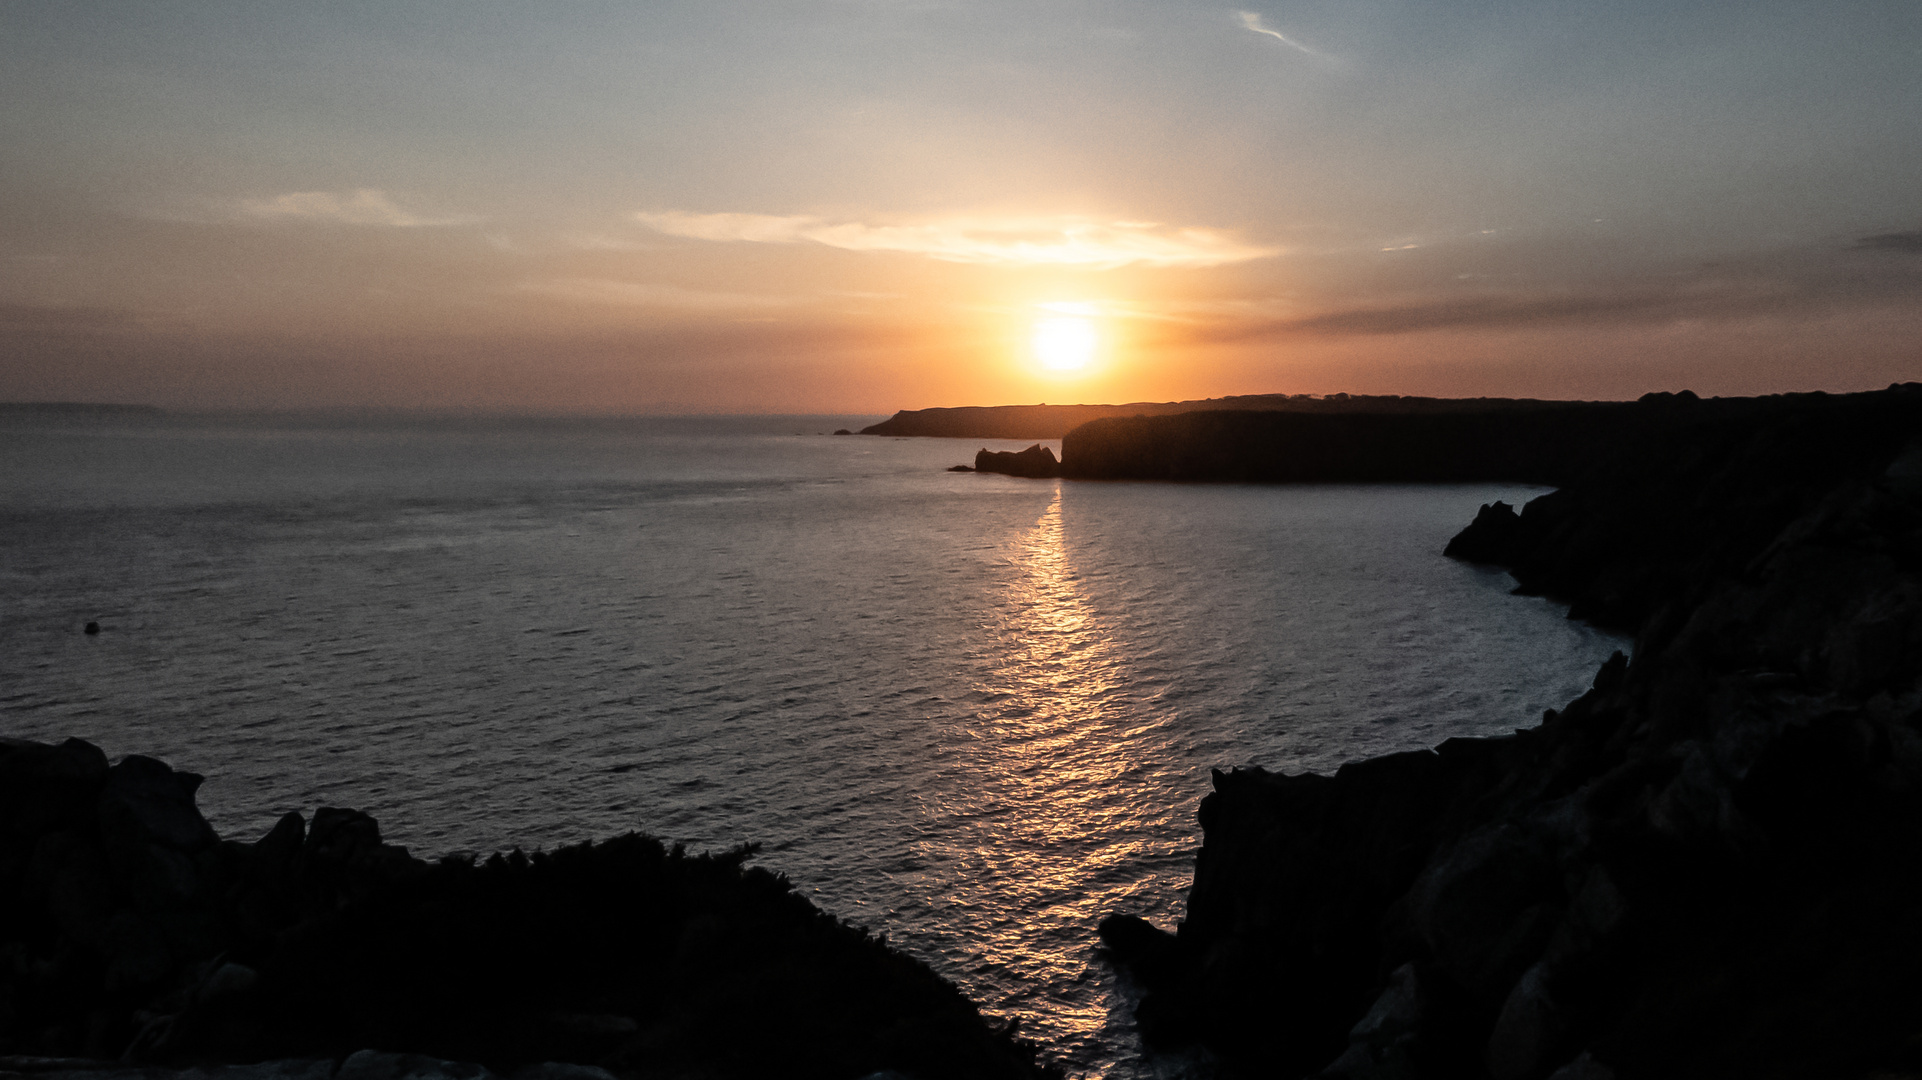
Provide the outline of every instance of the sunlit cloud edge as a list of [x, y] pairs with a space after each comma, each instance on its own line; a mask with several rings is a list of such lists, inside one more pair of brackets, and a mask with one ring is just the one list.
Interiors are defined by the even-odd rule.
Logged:
[[323, 191], [291, 192], [269, 197], [240, 199], [238, 209], [243, 216], [258, 220], [284, 220], [330, 222], [349, 225], [400, 228], [442, 227], [475, 223], [483, 219], [469, 215], [430, 215], [406, 209], [381, 190], [374, 188], [360, 188], [346, 193]]
[[704, 241], [781, 244], [814, 243], [849, 251], [907, 253], [949, 262], [1020, 266], [1054, 266], [1100, 269], [1140, 266], [1163, 268], [1207, 268], [1281, 255], [1283, 249], [1244, 243], [1222, 230], [1198, 227], [1175, 227], [1140, 221], [1103, 222], [1081, 217], [1021, 218], [954, 218], [923, 222], [878, 224], [831, 220], [809, 215], [786, 216], [749, 213], [693, 213], [678, 211], [644, 211], [633, 215], [635, 221], [661, 234]]
[[1335, 61], [1335, 57], [1317, 50], [1265, 25], [1259, 13], [1244, 10], [1235, 12], [1238, 19], [1244, 28], [1257, 34], [1268, 36], [1305, 55], [1325, 61]]

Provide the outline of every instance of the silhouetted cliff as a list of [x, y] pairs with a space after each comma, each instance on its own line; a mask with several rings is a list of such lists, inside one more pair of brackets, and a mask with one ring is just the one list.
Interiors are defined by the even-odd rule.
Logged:
[[1161, 403], [1141, 402], [1117, 405], [1021, 405], [901, 410], [888, 420], [863, 429], [860, 434], [1032, 440], [1062, 438], [1068, 431], [1094, 420], [1112, 417], [1155, 416], [1200, 411], [1275, 411], [1312, 414], [1379, 413], [1400, 415], [1446, 413], [1461, 411], [1488, 412], [1553, 404], [1524, 399], [1454, 399], [1336, 394], [1326, 396], [1273, 394]]
[[498, 1071], [534, 1066], [535, 1080], [586, 1080], [597, 1071], [539, 1066], [553, 1061], [604, 1067], [624, 1077], [865, 1077], [886, 1069], [927, 1078], [1039, 1077], [1031, 1049], [988, 1027], [972, 1004], [924, 965], [816, 909], [782, 877], [744, 864], [752, 849], [693, 856], [638, 834], [536, 854], [424, 862], [383, 841], [374, 818], [351, 810], [318, 809], [310, 821], [291, 813], [255, 844], [220, 840], [193, 805], [200, 778], [139, 755], [111, 764], [98, 748], [76, 739], [56, 746], [0, 739], [0, 1055], [70, 1055], [172, 1063], [342, 1056], [366, 1048], [486, 1064]]
[[1526, 731], [1351, 764], [1331, 776], [1220, 771], [1200, 813], [1205, 833], [1185, 921], [1173, 936], [1124, 915], [1103, 922], [1103, 938], [1150, 988], [1138, 1018], [1157, 1043], [1202, 1042], [1263, 1075], [1593, 1080], [1610, 1077], [1820, 1077], [1912, 1072], [1921, 1064], [1922, 876], [1922, 386], [1873, 394], [1680, 404], [1684, 419], [1631, 425], [1604, 460], [1574, 468], [1562, 489], [1514, 512], [1488, 507], [1450, 550], [1513, 565], [1523, 586], [1567, 597], [1600, 619], [1639, 630], [1633, 661], [1619, 655], [1599, 671], [1592, 691]]

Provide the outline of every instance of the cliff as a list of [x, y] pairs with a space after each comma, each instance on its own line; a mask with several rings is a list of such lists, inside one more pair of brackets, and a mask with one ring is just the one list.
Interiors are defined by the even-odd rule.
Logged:
[[1042, 1077], [1032, 1049], [989, 1027], [962, 994], [923, 965], [811, 906], [783, 877], [744, 864], [752, 849], [696, 856], [637, 834], [540, 853], [422, 861], [383, 841], [373, 817], [341, 808], [285, 816], [264, 838], [250, 844], [218, 838], [193, 804], [200, 778], [139, 755], [111, 764], [97, 747], [73, 738], [59, 745], [0, 740], [0, 1069], [92, 1066], [44, 1059], [75, 1055], [139, 1064], [279, 1061], [261, 1075], [297, 1074], [307, 1080], [398, 1080], [403, 1075], [479, 1077], [483, 1067], [539, 1080], [669, 1076], [854, 1078], [889, 1070], [925, 1078]]
[[1487, 412], [1530, 408], [1550, 404], [1526, 399], [1454, 399], [1336, 394], [1324, 396], [1272, 394], [1160, 403], [1141, 402], [1117, 405], [1022, 405], [938, 408], [899, 411], [888, 420], [863, 429], [860, 434], [1029, 440], [1058, 439], [1074, 428], [1098, 419], [1169, 415], [1198, 411], [1260, 411], [1314, 414], [1379, 413], [1401, 415], [1423, 415], [1464, 411]]
[[1635, 402], [1496, 402], [1464, 399], [1446, 411], [1402, 412], [1357, 408], [1344, 412], [1200, 411], [1174, 415], [1106, 418], [1082, 425], [1063, 437], [1063, 474], [1074, 478], [1249, 482], [1441, 482], [1510, 481], [1563, 486], [1592, 478], [1603, 483], [1630, 467], [1654, 476], [1647, 466], [1665, 464], [1657, 455], [1672, 446], [1684, 452], [1807, 424], [1847, 427], [1856, 416], [1873, 417], [1909, 409], [1899, 392], [1848, 395], [1802, 394], [1755, 398], [1698, 399], [1694, 394], [1650, 394]]
[[1525, 731], [1351, 764], [1331, 776], [1218, 771], [1200, 814], [1205, 833], [1185, 920], [1174, 935], [1122, 914], [1103, 922], [1103, 939], [1149, 988], [1137, 1018], [1151, 1042], [1202, 1042], [1256, 1075], [1596, 1080], [1607, 1077], [1827, 1077], [1916, 1070], [1922, 994], [1922, 760], [1922, 386], [1875, 394], [1786, 397], [1727, 407], [1681, 402], [1695, 418], [1629, 426], [1602, 461], [1572, 465], [1562, 489], [1514, 511], [1490, 506], [1449, 546], [1456, 555], [1510, 564], [1524, 588], [1565, 597], [1601, 621], [1638, 630], [1635, 655], [1605, 664], [1589, 693]]

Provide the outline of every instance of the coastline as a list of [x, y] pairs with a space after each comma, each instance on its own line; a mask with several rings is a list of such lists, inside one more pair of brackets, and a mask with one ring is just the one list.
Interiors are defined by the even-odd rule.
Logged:
[[[1655, 738], [1639, 728], [1684, 723], [1671, 712], [1693, 709], [1696, 728], [1717, 728], [1708, 736], [1692, 727], [1686, 738], [1669, 731], [1661, 737], [1681, 739], [1707, 737], [1712, 744], [1725, 735], [1735, 742], [1767, 743], [1789, 730], [1810, 727], [1810, 716], [1800, 715], [1764, 720], [1730, 733], [1719, 712], [1729, 701], [1746, 702], [1763, 712], [1779, 703], [1754, 689], [1787, 687], [1801, 694], [1813, 685], [1817, 696], [1825, 695], [1845, 711], [1852, 710], [1870, 716], [1868, 747], [1872, 750], [1882, 742], [1901, 750], [1903, 725], [1910, 723], [1913, 704], [1901, 679], [1907, 678], [1903, 649], [1914, 644], [1912, 609], [1900, 606], [1914, 599], [1907, 570], [1897, 557], [1894, 562], [1875, 562], [1894, 551], [1899, 557], [1903, 543], [1912, 541], [1913, 532], [1903, 533], [1912, 516], [1917, 474], [1922, 464], [1902, 450], [1903, 440], [1913, 438], [1916, 427], [1913, 394], [1866, 395], [1873, 402], [1891, 404], [1887, 414], [1866, 414], [1855, 408], [1857, 397], [1814, 400], [1819, 409], [1834, 409], [1812, 421], [1807, 399], [1790, 400], [1791, 407], [1768, 421], [1780, 427], [1693, 425], [1676, 429], [1678, 442], [1652, 441], [1636, 457], [1613, 460], [1584, 477], [1571, 478], [1561, 492], [1532, 501], [1520, 515], [1501, 505], [1484, 507], [1482, 515], [1449, 546], [1451, 554], [1511, 566], [1525, 590], [1548, 593], [1579, 604], [1586, 617], [1604, 623], [1641, 629], [1642, 641], [1634, 665], [1616, 664], [1604, 669], [1594, 692], [1558, 714], [1544, 727], [1531, 732], [1551, 732], [1550, 736], [1525, 734], [1497, 740], [1455, 740], [1437, 751], [1355, 763], [1332, 777], [1272, 777], [1247, 769], [1220, 775], [1205, 825], [1215, 854], [1203, 853], [1204, 868], [1213, 867], [1207, 874], [1197, 871], [1195, 892], [1191, 897], [1191, 921], [1196, 923], [1197, 942], [1221, 929], [1209, 929], [1210, 911], [1241, 910], [1272, 899], [1262, 892], [1248, 893], [1243, 872], [1272, 877], [1277, 873], [1294, 873], [1285, 861], [1298, 857], [1308, 859], [1308, 868], [1333, 881], [1301, 886], [1303, 895], [1321, 889], [1362, 917], [1362, 929], [1350, 928], [1344, 948], [1356, 948], [1356, 957], [1368, 952], [1356, 942], [1378, 942], [1382, 924], [1368, 924], [1368, 918], [1415, 919], [1404, 910], [1416, 902], [1408, 899], [1419, 891], [1412, 883], [1399, 893], [1392, 893], [1396, 876], [1413, 864], [1413, 882], [1427, 881], [1435, 859], [1443, 859], [1442, 852], [1479, 842], [1468, 838], [1493, 820], [1487, 814], [1517, 812], [1528, 829], [1537, 827], [1528, 809], [1514, 810], [1529, 788], [1542, 782], [1541, 773], [1561, 768], [1560, 779], [1580, 788], [1594, 778], [1578, 771], [1619, 750], [1618, 741], [1630, 747], [1628, 754], [1680, 755], [1686, 761], [1693, 750], [1675, 743], [1648, 743]], [[1418, 950], [1437, 951], [1426, 923], [1397, 923], [1400, 941], [1418, 940], [1411, 958], [1385, 973], [1379, 970], [1381, 957], [1375, 953], [1367, 965], [1355, 960], [1333, 966], [1327, 982], [1313, 985], [1303, 998], [1316, 1003], [1340, 1002], [1339, 980], [1367, 967], [1372, 973], [1356, 983], [1355, 998], [1373, 995], [1359, 1005], [1397, 1020], [1399, 1027], [1368, 1027], [1366, 1036], [1357, 1043], [1355, 1033], [1367, 1026], [1354, 1024], [1352, 1015], [1325, 1022], [1322, 1027], [1348, 1039], [1332, 1041], [1342, 1058], [1349, 1058], [1346, 1071], [1329, 1071], [1327, 1075], [1441, 1075], [1440, 1069], [1472, 1066], [1469, 1072], [1484, 1071], [1495, 1075], [1493, 1040], [1506, 1023], [1511, 1037], [1517, 1029], [1542, 1046], [1533, 1064], [1519, 1071], [1514, 1063], [1523, 1052], [1509, 1048], [1503, 1075], [1524, 1076], [1541, 1075], [1579, 1061], [1583, 1070], [1624, 1068], [1629, 1075], [1642, 1075], [1629, 1052], [1600, 1040], [1591, 1040], [1573, 1057], [1558, 1065], [1559, 1055], [1580, 1040], [1569, 1031], [1592, 1031], [1600, 1021], [1569, 1017], [1567, 971], [1551, 967], [1536, 972], [1554, 949], [1553, 942], [1575, 934], [1561, 935], [1578, 908], [1597, 926], [1610, 922], [1607, 903], [1611, 888], [1626, 908], [1629, 899], [1646, 902], [1648, 893], [1633, 897], [1635, 888], [1652, 889], [1657, 897], [1667, 885], [1636, 880], [1614, 863], [1600, 862], [1602, 878], [1595, 878], [1596, 866], [1584, 863], [1562, 876], [1579, 880], [1543, 885], [1552, 877], [1528, 860], [1545, 858], [1554, 863], [1571, 841], [1560, 833], [1526, 833], [1550, 850], [1548, 855], [1506, 852], [1495, 860], [1497, 875], [1521, 867], [1521, 876], [1529, 880], [1532, 900], [1522, 911], [1522, 921], [1533, 926], [1532, 935], [1548, 924], [1550, 942], [1516, 981], [1493, 989], [1468, 987], [1460, 973], [1444, 967], [1439, 975], [1420, 964], [1439, 963]], [[1204, 976], [1180, 965], [1195, 963], [1191, 946], [1181, 945], [1179, 936], [1171, 946], [1158, 932], [1121, 921], [1110, 928], [1111, 947], [1135, 963], [1144, 980], [1191, 979], [1205, 980], [1220, 974], [1218, 970]], [[273, 834], [256, 845], [236, 845], [250, 850], [245, 859], [230, 855], [234, 846], [215, 840], [214, 849], [228, 853], [217, 857], [209, 870], [195, 840], [177, 853], [186, 851], [198, 884], [257, 885], [263, 864], [258, 856], [263, 847], [274, 851]], [[1182, 993], [1157, 984], [1153, 997], [1163, 1003], [1144, 1012], [1143, 1021], [1163, 1041], [1197, 1040], [1231, 1048], [1236, 1035], [1224, 1027], [1228, 1034], [1182, 1030], [1181, 1023], [1214, 1024], [1219, 1018], [1196, 1021], [1197, 1010], [1169, 1004], [1180, 1000]], [[73, 868], [65, 864], [37, 862], [48, 835], [42, 832], [30, 846], [24, 861], [11, 857], [7, 869], [24, 874], [20, 895], [35, 903], [54, 896], [48, 884]], [[1390, 866], [1384, 910], [1377, 910], [1367, 891], [1354, 892], [1341, 876], [1353, 869], [1348, 864], [1375, 858], [1379, 854]], [[245, 979], [232, 973], [217, 978], [222, 967], [199, 973], [184, 997], [190, 1006], [228, 996], [234, 981]], [[1709, 763], [1716, 769], [1735, 768], [1744, 772], [1732, 782], [1728, 801], [1743, 813], [1753, 815], [1755, 806], [1767, 804], [1767, 789], [1742, 790], [1754, 768], [1717, 759]], [[402, 852], [397, 858], [381, 853], [392, 848], [380, 843], [377, 825], [372, 827], [372, 847], [365, 843], [367, 829], [355, 823], [347, 832], [361, 835], [356, 847], [375, 867], [384, 861], [398, 868], [405, 862], [425, 866]], [[310, 824], [299, 818], [295, 822], [306, 831], [295, 845], [304, 857], [309, 846], [328, 847], [315, 841], [316, 835], [334, 836], [344, 827], [332, 815], [352, 813], [329, 811], [325, 828], [318, 813]], [[1246, 943], [1243, 926], [1231, 925], [1226, 937], [1216, 937], [1203, 952], [1200, 962], [1204, 970]], [[611, 865], [653, 859], [669, 863], [685, 857], [683, 853], [649, 855], [640, 847], [596, 855], [580, 856], [585, 866], [607, 859]], [[1473, 1033], [1484, 1020], [1489, 1041], [1477, 1047], [1450, 1046], [1432, 1036], [1437, 1029]], [[118, 873], [124, 850], [134, 850], [119, 840], [110, 845], [103, 839], [98, 846], [96, 863]], [[1645, 929], [1633, 919], [1596, 931], [1599, 950], [1615, 950], [1621, 941], [1635, 939], [1609, 937], [1623, 924], [1639, 933]], [[1791, 766], [1769, 766], [1779, 772], [1801, 766], [1803, 759], [1828, 767], [1820, 753], [1808, 753], [1808, 747], [1798, 742], [1794, 751], [1777, 754], [1790, 760]], [[67, 1039], [91, 1037], [97, 1009], [79, 1016], [64, 1035]], [[88, 828], [103, 828], [104, 817], [88, 826], [81, 815], [54, 832], [80, 834]], [[1725, 608], [1706, 629], [1687, 630], [1696, 624], [1703, 608], [1717, 604]], [[1755, 865], [1738, 865], [1737, 872], [1751, 875], [1773, 855], [1748, 853]], [[505, 1068], [522, 1069], [524, 1056], [494, 1057]], [[191, 808], [191, 784], [186, 775], [165, 771], [177, 779], [168, 783], [188, 787], [188, 804]], [[1603, 729], [1607, 731], [1600, 750], [1581, 742]], [[92, 775], [93, 764], [77, 765], [78, 757], [68, 762], [70, 772]], [[336, 1044], [331, 1051], [337, 1055], [356, 1050], [356, 1039]], [[614, 1017], [617, 1023], [626, 1013], [566, 1013], [573, 1016]], [[15, 816], [16, 807], [8, 806], [8, 835], [23, 817]], [[1416, 1062], [1416, 1071], [1392, 1072], [1403, 1059]], [[1237, 842], [1234, 832], [1251, 821], [1257, 825]], [[177, 1043], [169, 1053], [187, 1053], [191, 1040]], [[1632, 685], [1640, 696], [1609, 697]], [[157, 1019], [168, 1016], [178, 1019], [184, 1013], [148, 1011]], [[1656, 769], [1656, 780], [1666, 777], [1671, 789], [1679, 780]], [[1651, 667], [1643, 663], [1657, 654], [1669, 659]], [[197, 829], [183, 827], [178, 836], [203, 836]], [[1571, 735], [1565, 721], [1571, 721], [1587, 735]], [[1890, 878], [1877, 886], [1904, 886], [1901, 878]], [[1697, 882], [1690, 888], [1713, 889], [1717, 881]], [[234, 961], [263, 979], [265, 970]], [[16, 991], [8, 993], [7, 1005], [26, 998]], [[1521, 992], [1530, 972], [1535, 972], [1532, 990]], [[1672, 714], [1642, 715], [1648, 709], [1669, 709]], [[1332, 869], [1313, 862], [1325, 856], [1333, 860]], [[1710, 773], [1710, 787], [1729, 778]], [[1400, 803], [1382, 802], [1390, 788]], [[1608, 827], [1618, 832], [1634, 830], [1617, 822]], [[409, 972], [421, 966], [409, 960], [400, 967]], [[557, 1014], [532, 1012], [520, 1017], [551, 1017]], [[1470, 904], [1485, 905], [1487, 897], [1471, 897]], [[1445, 881], [1440, 890], [1467, 888]], [[836, 1035], [828, 1041], [838, 1046], [848, 1042]], [[1887, 655], [1889, 642], [1896, 644], [1894, 660]], [[131, 885], [117, 885], [123, 894], [132, 895]], [[188, 1022], [184, 1030], [191, 1032], [201, 1021]], [[1259, 1049], [1249, 1060], [1266, 1061]], [[1519, 947], [1525, 955], [1534, 946], [1525, 942]], [[227, 889], [223, 903], [233, 899], [234, 889]], [[1572, 754], [1579, 759], [1575, 766], [1563, 759]], [[1173, 1026], [1154, 1026], [1174, 1016]], [[1328, 894], [1313, 902], [1330, 905]], [[47, 907], [65, 909], [65, 902], [54, 902]], [[361, 902], [359, 898], [347, 897], [349, 907]], [[1353, 1001], [1339, 1007], [1353, 1013]], [[1333, 942], [1338, 937], [1331, 931], [1323, 936]], [[1863, 1045], [1875, 1044], [1874, 1037], [1865, 1037]], [[296, 884], [296, 893], [313, 883]], [[1781, 825], [1777, 822], [1763, 822], [1769, 829]], [[481, 873], [496, 873], [482, 863]], [[162, 1054], [157, 1059], [186, 1060]], [[1317, 1067], [1310, 1064], [1300, 1066], [1297, 1072]], [[939, 1075], [918, 1070], [910, 1075]], [[161, 935], [174, 933], [173, 929], [162, 927]], [[283, 836], [279, 847], [284, 850], [289, 845]], [[1669, 788], [1662, 788], [1662, 798], [1669, 798]], [[1629, 863], [1642, 861], [1631, 852]], [[1623, 763], [1612, 758], [1611, 770]], [[1278, 852], [1271, 846], [1280, 843], [1285, 850]], [[1204, 1001], [1218, 990], [1205, 991]], [[1750, 678], [1759, 670], [1766, 678]], [[1744, 588], [1761, 596], [1741, 594]], [[169, 784], [161, 783], [158, 790], [167, 791]], [[1885, 602], [1887, 594], [1893, 594], [1894, 602]], [[1633, 947], [1648, 952], [1645, 943]], [[1357, 850], [1376, 854], [1356, 856]], [[1369, 820], [1358, 823], [1356, 813]], [[1593, 838], [1577, 836], [1584, 844]], [[1320, 1053], [1321, 1046], [1303, 1060]], [[473, 1056], [488, 1057], [492, 1050]], [[1507, 976], [1494, 977], [1497, 985]], [[528, 861], [538, 865], [542, 856]], [[1604, 882], [1590, 888], [1591, 880]], [[601, 847], [620, 843], [608, 840]], [[504, 1032], [516, 1025], [501, 1025]], [[1763, 758], [1776, 751], [1763, 750]], [[1586, 970], [1577, 962], [1573, 970]], [[1491, 1008], [1494, 1020], [1486, 1020]], [[96, 796], [95, 813], [101, 805]], [[1501, 998], [1491, 1006], [1488, 999]], [[435, 1058], [443, 1063], [453, 1058]], [[1702, 781], [1697, 775], [1689, 783]], [[1240, 868], [1225, 872], [1222, 867]], [[1690, 645], [1675, 644], [1685, 639]]]
[[862, 429], [859, 434], [904, 437], [936, 437], [1041, 440], [1059, 440], [1076, 427], [1101, 419], [1161, 416], [1210, 411], [1280, 412], [1317, 415], [1361, 413], [1420, 415], [1521, 410], [1576, 403], [1490, 398], [1462, 399], [1368, 395], [1263, 394], [1168, 402], [1139, 402], [1116, 405], [1020, 405], [941, 407], [899, 411], [886, 420]]
[[[383, 839], [369, 815], [336, 807], [287, 816], [255, 843], [220, 839], [193, 804], [200, 777], [135, 754], [113, 764], [93, 745], [72, 738], [59, 745], [0, 739], [0, 950], [13, 961], [0, 974], [0, 1071], [93, 1072], [112, 1063], [167, 1067], [262, 1062], [355, 1080], [454, 1068], [564, 1080], [607, 1075], [802, 1076], [1042, 1077], [1056, 1074], [1010, 1031], [990, 1025], [956, 987], [885, 941], [816, 909], [782, 876], [746, 864], [755, 848], [694, 855], [637, 833], [543, 852], [421, 860]], [[416, 1056], [415, 1066], [360, 1056], [359, 1051]]]
[[1219, 770], [1200, 814], [1206, 835], [1185, 920], [1173, 935], [1121, 913], [1103, 921], [1103, 939], [1149, 989], [1138, 1017], [1152, 1044], [1202, 1043], [1243, 1067], [1283, 1076], [1547, 1078], [1852, 1075], [1913, 1066], [1911, 1022], [1922, 999], [1908, 975], [1922, 959], [1912, 915], [1922, 903], [1922, 416], [1922, 388], [1907, 385], [1876, 394], [1775, 399], [1630, 445], [1522, 510], [1490, 505], [1449, 547], [1452, 555], [1511, 566], [1523, 589], [1570, 599], [1574, 615], [1637, 630], [1635, 657], [1605, 664], [1588, 694], [1517, 734], [1353, 763], [1328, 776]]

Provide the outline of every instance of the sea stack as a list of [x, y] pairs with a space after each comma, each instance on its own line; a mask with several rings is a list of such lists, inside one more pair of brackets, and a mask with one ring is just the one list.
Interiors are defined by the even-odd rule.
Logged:
[[1061, 475], [1061, 466], [1051, 449], [1038, 443], [1025, 450], [1017, 452], [999, 452], [982, 449], [977, 454], [974, 465], [974, 471], [998, 473], [1027, 478], [1053, 478]]

